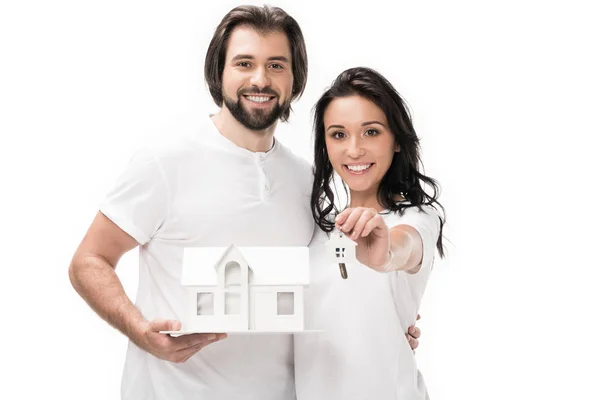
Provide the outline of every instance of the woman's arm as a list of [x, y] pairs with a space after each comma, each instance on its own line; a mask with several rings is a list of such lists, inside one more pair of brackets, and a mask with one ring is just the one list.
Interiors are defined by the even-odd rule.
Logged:
[[411, 273], [415, 273], [419, 271], [423, 255], [423, 249], [422, 238], [416, 229], [408, 225], [398, 225], [390, 229], [390, 258], [387, 265], [383, 266], [384, 271], [395, 270], [402, 270]]

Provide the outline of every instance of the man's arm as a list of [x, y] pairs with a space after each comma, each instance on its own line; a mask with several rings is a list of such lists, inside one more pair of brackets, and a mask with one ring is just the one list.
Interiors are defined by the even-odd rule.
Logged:
[[175, 362], [183, 362], [205, 346], [226, 336], [227, 335], [203, 334], [188, 335], [175, 338], [157, 333], [161, 330], [179, 330], [181, 326], [180, 321], [165, 321], [161, 320], [147, 321], [127, 296], [115, 271], [116, 266], [122, 255], [137, 246], [138, 242], [99, 211], [75, 253], [69, 268], [69, 276], [73, 286], [79, 294], [99, 316], [123, 333], [137, 346], [160, 358]]
[[136, 247], [138, 243], [99, 211], [75, 253], [69, 268], [69, 275], [72, 285], [78, 293], [99, 316], [130, 338], [136, 345], [140, 346], [139, 341], [145, 320], [139, 311], [128, 298], [115, 271], [118, 262], [123, 254]]

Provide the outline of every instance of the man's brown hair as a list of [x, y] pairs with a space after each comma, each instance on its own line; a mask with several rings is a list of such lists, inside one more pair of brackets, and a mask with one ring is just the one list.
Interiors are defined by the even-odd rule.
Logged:
[[[216, 29], [207, 51], [205, 62], [205, 79], [214, 102], [219, 106], [223, 106], [222, 81], [222, 76], [224, 68], [226, 52], [230, 36], [235, 28], [242, 25], [251, 27], [261, 34], [266, 34], [274, 32], [281, 32], [286, 34], [288, 39], [292, 56], [291, 62], [293, 75], [293, 83], [291, 101], [301, 97], [306, 85], [308, 66], [306, 48], [302, 32], [297, 22], [281, 8], [268, 6], [259, 7], [246, 5], [234, 8], [224, 17]], [[282, 121], [287, 121], [292, 107], [285, 109], [280, 117]]]

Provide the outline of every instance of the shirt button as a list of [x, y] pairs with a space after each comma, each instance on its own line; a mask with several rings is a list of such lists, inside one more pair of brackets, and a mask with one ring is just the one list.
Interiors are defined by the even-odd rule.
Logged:
[[265, 186], [266, 191], [267, 190], [269, 190], [269, 186], [267, 183]]
[[264, 157], [262, 154], [260, 157], [261, 162], [262, 161], [264, 161]]

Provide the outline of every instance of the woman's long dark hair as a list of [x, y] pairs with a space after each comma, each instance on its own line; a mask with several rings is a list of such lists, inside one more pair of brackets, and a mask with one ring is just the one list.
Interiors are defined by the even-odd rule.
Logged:
[[[437, 206], [444, 212], [443, 206], [437, 201], [440, 190], [439, 183], [419, 172], [419, 167], [422, 163], [420, 157], [420, 143], [412, 124], [410, 114], [402, 98], [387, 79], [372, 69], [361, 67], [346, 70], [337, 77], [330, 88], [323, 94], [314, 107], [314, 165], [313, 170], [314, 178], [311, 199], [311, 207], [314, 220], [324, 232], [331, 232], [335, 226], [332, 217], [332, 212], [338, 212], [334, 202], [334, 196], [331, 186], [334, 171], [329, 159], [325, 142], [324, 114], [331, 101], [337, 98], [358, 95], [376, 104], [385, 114], [391, 131], [395, 138], [395, 142], [400, 148], [400, 152], [395, 152], [390, 167], [384, 176], [378, 189], [378, 200], [381, 205], [392, 212], [403, 213], [405, 208], [416, 205], [420, 210], [425, 205]], [[437, 240], [437, 247], [440, 257], [444, 257], [444, 249], [442, 243], [442, 231], [446, 217], [440, 217], [440, 234]], [[422, 183], [431, 187], [433, 192], [430, 196], [422, 187]], [[399, 201], [400, 196], [406, 201]]]

